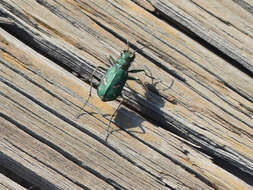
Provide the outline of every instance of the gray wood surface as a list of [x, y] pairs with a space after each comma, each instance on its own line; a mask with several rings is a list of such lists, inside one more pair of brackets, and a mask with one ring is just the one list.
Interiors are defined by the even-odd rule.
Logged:
[[159, 1], [149, 0], [157, 10], [158, 14], [164, 14], [165, 20], [171, 19], [171, 21], [181, 25], [187, 31], [197, 38], [199, 37], [201, 42], [208, 44], [210, 49], [219, 54], [235, 66], [240, 68], [252, 76], [253, 74], [253, 64], [252, 60], [253, 56], [252, 52], [253, 32], [252, 2], [248, 4], [246, 1], [218, 1], [216, 0], [212, 1], [190, 0], [191, 1], [185, 0]]
[[2, 174], [0, 174], [0, 186], [1, 190], [17, 190], [17, 189], [21, 190], [25, 190], [26, 188], [23, 187], [11, 180], [9, 178]]
[[[0, 6], [0, 164], [27, 180], [34, 187], [44, 189], [231, 189], [252, 189], [253, 165], [253, 133], [252, 28], [252, 20], [251, 3], [246, 1], [213, 2], [191, 1], [68, 1], [48, 0], [26, 1], [2, 0]], [[105, 103], [98, 98], [94, 89], [88, 104], [81, 113], [80, 119], [76, 117], [88, 96], [90, 88], [90, 76], [96, 66], [109, 67], [107, 56], [118, 57], [121, 50], [127, 48], [127, 40], [131, 50], [137, 50], [136, 60], [130, 69], [145, 69], [152, 74], [153, 80], [141, 73], [136, 75], [145, 84], [145, 88], [134, 81], [129, 81], [123, 92], [124, 102], [114, 118], [110, 128], [112, 132], [106, 139], [107, 126], [111, 115], [119, 104], [119, 100]], [[105, 71], [98, 70], [93, 81], [95, 88]], [[146, 49], [139, 49], [148, 44]]]

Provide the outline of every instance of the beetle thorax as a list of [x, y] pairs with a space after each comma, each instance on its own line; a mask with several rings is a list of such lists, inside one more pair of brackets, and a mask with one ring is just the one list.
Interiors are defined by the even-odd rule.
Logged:
[[135, 55], [135, 53], [133, 53], [127, 50], [126, 50], [122, 52], [119, 59], [117, 60], [117, 64], [119, 64], [120, 65], [122, 69], [127, 70], [128, 70], [128, 69], [133, 61], [134, 61]]

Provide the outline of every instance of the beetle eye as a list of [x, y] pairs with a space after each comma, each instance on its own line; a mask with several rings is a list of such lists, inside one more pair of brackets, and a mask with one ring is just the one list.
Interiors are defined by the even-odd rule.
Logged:
[[122, 50], [120, 53], [120, 55], [123, 55], [125, 52], [125, 50]]

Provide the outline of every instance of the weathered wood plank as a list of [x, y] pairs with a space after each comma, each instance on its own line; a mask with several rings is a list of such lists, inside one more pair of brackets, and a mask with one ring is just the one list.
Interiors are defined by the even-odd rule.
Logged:
[[233, 0], [233, 1], [243, 8], [250, 13], [253, 14], [253, 4], [251, 0], [241, 0], [243, 1], [237, 0]]
[[[2, 96], [1, 101], [6, 103], [1, 105], [1, 110], [4, 110], [2, 117], [10, 119], [12, 117], [14, 123], [19, 123], [20, 129], [48, 146], [79, 165], [80, 170], [87, 169], [84, 165], [97, 171], [103, 176], [103, 180], [115, 187], [123, 187], [131, 189], [133, 187], [161, 189], [165, 188], [165, 185], [181, 187], [188, 189], [182, 185], [185, 184], [193, 189], [197, 184], [202, 189], [212, 189], [205, 183], [209, 183], [205, 176], [201, 174], [201, 170], [193, 169], [190, 173], [184, 170], [185, 167], [190, 169], [192, 165], [190, 161], [187, 165], [183, 163], [184, 159], [179, 162], [174, 158], [160, 155], [159, 151], [155, 150], [151, 145], [147, 146], [137, 139], [132, 137], [124, 132], [119, 131], [115, 131], [109, 139], [111, 145], [107, 144], [103, 139], [105, 139], [106, 127], [104, 124], [107, 120], [102, 116], [97, 115], [95, 119], [91, 114], [84, 115], [81, 121], [84, 128], [79, 125], [79, 120], [73, 122], [70, 118], [74, 119], [76, 110], [76, 98], [75, 91], [80, 87], [80, 83], [69, 74], [51, 64], [33, 51], [17, 42], [9, 36], [3, 31], [1, 31], [3, 41], [8, 42], [5, 48], [5, 52], [2, 56], [8, 63], [1, 60], [1, 82]], [[55, 170], [63, 172], [63, 168], [59, 168], [68, 166], [64, 172], [65, 176], [70, 176], [75, 178], [72, 180], [87, 186], [86, 182], [80, 180], [76, 174], [70, 174], [68, 163], [56, 165], [52, 160], [47, 160], [47, 154], [54, 158], [54, 152], [48, 153], [43, 156], [43, 152], [33, 152], [34, 148], [29, 144], [36, 144], [33, 146], [38, 147], [37, 143], [29, 142], [33, 139], [26, 138], [17, 132], [13, 132], [10, 125], [2, 135], [18, 147], [45, 162], [50, 163]], [[140, 127], [145, 129], [144, 139], [150, 139], [160, 141], [159, 136], [152, 132], [148, 132], [147, 127], [156, 128], [143, 120]], [[175, 140], [168, 148], [165, 139], [157, 145], [160, 150], [165, 149], [170, 154], [173, 148], [175, 156], [179, 154], [184, 157], [183, 153], [173, 147]], [[141, 118], [133, 115], [132, 118], [128, 118], [131, 123], [142, 120]], [[102, 108], [109, 105], [98, 105], [97, 109], [101, 109], [100, 113], [106, 112]], [[177, 178], [173, 176], [166, 176], [172, 169]], [[201, 182], [195, 175], [202, 179], [207, 181]], [[28, 142], [21, 142], [22, 139], [27, 139]], [[128, 115], [123, 112], [123, 118]], [[154, 145], [159, 142], [154, 141], [152, 144]], [[43, 151], [41, 147], [38, 151]], [[15, 113], [12, 111], [18, 109]], [[114, 110], [110, 108], [111, 112]]]
[[7, 177], [0, 173], [0, 189], [3, 190], [26, 190], [26, 188], [24, 188]]
[[[198, 182], [187, 174], [187, 178], [180, 167], [191, 169], [192, 172], [200, 178], [208, 180], [216, 186], [215, 184], [218, 184], [219, 179], [216, 179], [217, 169], [220, 173], [223, 180], [225, 175], [227, 179], [232, 177], [232, 179], [227, 181], [232, 181], [236, 185], [234, 177], [228, 174], [228, 173], [212, 164], [210, 160], [202, 156], [197, 152], [193, 150], [189, 147], [164, 131], [160, 129], [154, 133], [154, 128], [142, 120], [141, 126], [145, 129], [146, 134], [138, 135], [138, 130], [136, 130], [138, 136], [149, 143], [149, 147], [153, 146], [160, 149], [157, 154], [150, 148], [145, 148], [145, 146], [137, 145], [140, 144], [136, 140], [118, 132], [113, 133], [109, 140], [118, 150], [125, 154], [137, 164], [149, 171], [151, 166], [159, 171], [156, 175], [165, 183], [172, 186], [183, 187], [179, 184], [187, 184], [193, 188], [195, 183], [201, 186], [201, 182]], [[15, 86], [22, 88], [31, 95], [40, 102], [40, 106], [50, 103], [50, 107], [55, 107], [54, 109], [60, 111], [60, 114], [70, 113], [64, 117], [69, 118], [73, 117], [72, 109], [76, 110], [76, 108], [70, 108], [75, 104], [71, 103], [65, 103], [66, 105], [62, 105], [63, 100], [67, 100], [71, 102], [71, 98], [68, 94], [64, 99], [61, 94], [56, 94], [60, 90], [55, 90], [55, 85], [66, 93], [67, 92], [71, 94], [67, 86], [72, 86], [74, 91], [78, 87], [73, 86], [73, 82], [68, 82], [65, 73], [56, 69], [57, 72], [53, 72], [54, 67], [44, 64], [43, 68], [40, 60], [44, 59], [34, 52], [24, 47], [19, 43], [16, 42], [18, 47], [22, 47], [24, 49], [18, 51], [12, 44], [13, 42], [5, 36], [5, 38], [1, 38], [9, 47], [4, 48], [6, 52], [2, 55], [5, 60], [8, 60], [11, 67], [7, 70], [2, 65], [1, 70], [5, 73], [9, 73], [9, 77], [8, 80], [15, 82]], [[1, 99], [9, 108], [3, 108], [0, 110], [5, 110], [5, 114], [29, 127], [33, 132], [41, 137], [46, 137], [47, 135], [36, 130], [29, 124], [32, 120], [35, 124], [37, 120], [31, 118], [31, 113], [27, 115], [22, 111], [20, 115], [19, 112], [11, 113], [15, 108], [10, 105], [13, 104], [18, 104], [14, 102], [12, 103], [6, 99], [5, 100]], [[10, 92], [14, 90], [9, 89], [6, 93], [10, 97], [16, 97], [16, 102], [21, 102], [34, 112], [34, 116], [39, 115], [40, 117], [44, 117], [48, 124], [42, 124], [43, 131], [47, 130], [47, 134], [52, 134], [53, 136], [50, 141], [51, 142], [56, 143], [56, 137], [54, 137], [54, 133], [60, 133], [58, 132], [50, 132], [49, 127], [51, 123], [59, 123], [59, 121], [50, 121], [47, 111], [34, 110], [38, 106], [34, 107], [33, 105], [28, 106], [31, 103], [26, 103], [23, 97], [20, 101], [18, 96]], [[101, 124], [97, 125], [87, 126], [89, 122], [93, 123], [95, 122], [93, 118], [83, 116], [83, 120], [86, 124], [85, 125], [89, 130], [94, 132], [102, 138], [105, 138], [105, 128], [101, 134]], [[54, 100], [53, 100], [40, 91], [42, 90], [35, 89], [34, 85], [27, 85], [26, 79], [36, 85], [40, 82], [43, 86], [44, 91], [50, 92], [50, 95], [54, 94]], [[116, 116], [119, 118], [127, 118], [128, 124], [131, 120], [130, 125], [141, 119], [135, 116], [129, 117], [129, 113], [125, 114], [123, 110], [122, 116]], [[23, 76], [23, 79], [14, 72], [10, 73], [10, 68], [14, 66], [21, 69], [19, 75]], [[203, 169], [207, 162], [214, 166], [210, 171], [203, 173]], [[77, 144], [66, 138], [61, 132], [60, 134], [62, 139], [72, 144]], [[124, 120], [117, 123], [121, 126], [127, 128]], [[80, 135], [72, 130], [68, 132], [77, 137]], [[167, 158], [163, 158], [158, 154], [161, 150]], [[13, 143], [15, 142], [17, 147], [17, 136], [13, 136]], [[226, 186], [230, 187], [233, 185], [225, 185], [227, 182], [220, 185], [221, 186]], [[173, 176], [168, 175], [172, 169], [173, 171]], [[182, 152], [178, 150], [182, 149], [182, 144], [185, 148]], [[156, 163], [155, 165], [147, 160], [152, 160]], [[177, 176], [176, 180], [183, 181], [181, 182], [174, 181], [175, 176]], [[60, 95], [62, 99], [55, 102]], [[183, 152], [186, 151], [191, 154], [185, 155]], [[23, 144], [18, 146], [27, 149]], [[17, 134], [17, 132], [9, 132], [9, 134]], [[67, 131], [67, 129], [61, 127], [61, 130]], [[62, 145], [64, 148], [70, 145]], [[185, 179], [191, 179], [191, 181], [185, 181]], [[23, 137], [19, 137], [19, 139], [26, 139]], [[16, 60], [23, 60], [17, 63]], [[43, 102], [40, 98], [46, 99]], [[98, 145], [92, 145], [97, 148], [98, 148]], [[157, 132], [161, 133], [157, 137]], [[87, 137], [83, 137], [82, 139], [87, 139]], [[109, 157], [118, 157], [112, 155]], [[240, 187], [240, 181], [237, 180]], [[69, 81], [74, 79], [68, 78]], [[28, 144], [35, 144], [33, 143], [23, 143]], [[120, 142], [124, 139], [124, 143]], [[102, 160], [98, 160], [99, 164]], [[194, 180], [196, 182], [191, 185]], [[209, 187], [204, 187], [202, 188], [206, 189]], [[179, 148], [172, 148], [176, 146]], [[133, 153], [133, 146], [135, 151]], [[194, 168], [196, 164], [198, 167]], [[4, 30], [0, 33], [3, 34]], [[87, 149], [83, 148], [82, 151]], [[5, 89], [2, 86], [1, 89]], [[178, 155], [182, 155], [179, 158]], [[61, 106], [60, 108], [55, 108]], [[20, 109], [25, 109], [21, 107]], [[42, 157], [38, 155], [37, 157]], [[135, 134], [133, 130], [133, 134]], [[120, 163], [118, 159], [118, 163]]]
[[[7, 23], [1, 26], [23, 40], [30, 46], [58, 63], [88, 79], [87, 74], [92, 72], [94, 66], [108, 64], [105, 55], [112, 54], [115, 58], [120, 50], [126, 46], [120, 41], [130, 40], [132, 48], [141, 47], [141, 44], [151, 43], [152, 47], [140, 52], [142, 56], [138, 54], [136, 60], [137, 64], [145, 63], [152, 70], [153, 76], [162, 80], [155, 88], [150, 85], [154, 92], [147, 92], [133, 83], [129, 83], [130, 87], [139, 93], [133, 95], [127, 88], [124, 94], [128, 99], [126, 104], [141, 114], [146, 118], [197, 144], [198, 149], [232, 163], [235, 167], [252, 174], [252, 108], [253, 89], [248, 86], [252, 79], [217, 56], [207, 50], [183, 34], [174, 29], [129, 1], [124, 2], [92, 1], [84, 2], [40, 1], [28, 3], [6, 1], [0, 9], [6, 15], [14, 21], [14, 26]], [[120, 154], [128, 152], [127, 156], [140, 168], [144, 168], [162, 181], [160, 173], [168, 173], [179, 165], [190, 170], [203, 181], [216, 187], [223, 189], [249, 188], [245, 183], [211, 163], [209, 158], [204, 157], [199, 161], [200, 154], [189, 147], [189, 152], [195, 156], [184, 155], [184, 151], [175, 151], [181, 148], [182, 139], [178, 140], [169, 133], [153, 126], [124, 106], [114, 120], [117, 125], [131, 133], [131, 137], [124, 133], [114, 133], [109, 139], [110, 144], [120, 150]], [[47, 106], [50, 102], [51, 114], [72, 120], [78, 112], [76, 105], [82, 106], [80, 101], [85, 102], [80, 97], [87, 97], [89, 87], [70, 80], [69, 84], [61, 83], [65, 78], [47, 69], [42, 72], [38, 64], [33, 71], [35, 74], [37, 69], [44, 74], [40, 77], [49, 80], [52, 74], [53, 80], [52, 85], [49, 90], [48, 84], [38, 80], [36, 84], [45, 85], [48, 92], [54, 92], [60, 101], [55, 102], [49, 98], [42, 99], [32, 92], [36, 89], [28, 84], [24, 91]], [[75, 122], [83, 124], [88, 122], [87, 130], [95, 133], [104, 140], [107, 120], [106, 114], [111, 114], [117, 103], [103, 104], [94, 96], [85, 111], [101, 113], [93, 115], [83, 115], [80, 120]], [[13, 51], [3, 39], [3, 52], [5, 63], [17, 56], [31, 69], [29, 61], [25, 61], [29, 55], [19, 50]], [[180, 177], [169, 176], [167, 185], [185, 183], [184, 179], [188, 174], [179, 168], [178, 173]], [[146, 132], [135, 130], [134, 126], [141, 126]], [[147, 83], [151, 80], [140, 75], [141, 79]], [[194, 182], [186, 182], [190, 188], [194, 188]], [[165, 84], [171, 87], [165, 91], [161, 91]], [[136, 161], [136, 154], [130, 150], [134, 148], [139, 155]], [[14, 84], [21, 87], [23, 85], [14, 80]], [[94, 127], [94, 125], [103, 126], [103, 130]], [[144, 160], [147, 152], [152, 156]], [[170, 166], [166, 166], [169, 158], [172, 162]], [[160, 165], [156, 166], [151, 163], [159, 161]], [[56, 80], [59, 89], [54, 89]], [[212, 165], [205, 169], [206, 162]], [[96, 73], [96, 78], [100, 77], [102, 73]], [[69, 93], [61, 93], [62, 88]], [[122, 163], [117, 157], [115, 162]], [[33, 73], [28, 72], [25, 76], [29, 76]], [[36, 134], [45, 135], [35, 130]], [[173, 148], [175, 143], [177, 144], [177, 148]], [[215, 177], [218, 172], [220, 177]], [[78, 97], [78, 101], [72, 97]], [[63, 100], [70, 103], [62, 103]], [[120, 143], [124, 138], [124, 144]], [[153, 156], [159, 158], [154, 160]], [[200, 187], [206, 188], [204, 184]], [[41, 57], [36, 61], [40, 62]], [[113, 130], [117, 127], [113, 125]], [[203, 170], [208, 172], [203, 174]], [[45, 118], [49, 117], [45, 114]]]
[[[205, 1], [193, 0], [189, 1], [185, 0], [175, 1], [177, 0], [167, 1], [156, 1], [150, 0], [154, 7], [166, 16], [165, 20], [173, 20], [205, 41], [209, 44], [218, 49], [222, 53], [231, 58], [231, 64], [242, 68], [246, 72], [253, 76], [253, 63], [252, 61], [253, 55], [252, 51], [253, 33], [252, 23], [253, 25], [252, 13], [248, 12], [248, 8], [238, 6], [237, 1]], [[239, 3], [239, 5], [245, 5], [245, 3]], [[232, 59], [236, 61], [234, 63]]]
[[[2, 92], [9, 97], [2, 99], [7, 107], [1, 107], [1, 110], [4, 110], [4, 114], [14, 119], [18, 123], [23, 126], [24, 130], [46, 144], [77, 164], [84, 169], [88, 170], [92, 168], [90, 172], [94, 171], [93, 176], [97, 170], [97, 176], [98, 178], [100, 173], [103, 173], [102, 179], [113, 186], [121, 186], [129, 189], [134, 183], [136, 188], [140, 186], [147, 188], [149, 186], [156, 188], [164, 189], [158, 183], [151, 178], [147, 176], [141, 179], [137, 176], [142, 176], [143, 172], [124, 159], [120, 158], [120, 156], [112, 152], [96, 139], [90, 137], [70, 126], [71, 122], [64, 122], [66, 116], [62, 116], [56, 112], [54, 117], [47, 114], [48, 111], [54, 112], [51, 107], [62, 101], [65, 102], [65, 108], [63, 108], [62, 112], [69, 108], [69, 104], [63, 100], [68, 97], [66, 97], [57, 101], [53, 99], [59, 98], [59, 96], [53, 98], [51, 94], [47, 95], [44, 88], [40, 89], [27, 84], [25, 79], [10, 71], [6, 68], [4, 72], [9, 74], [10, 78], [6, 76], [1, 86]], [[75, 171], [70, 168], [66, 168], [66, 175], [72, 176], [69, 171]], [[48, 110], [44, 110], [37, 107], [33, 101], [42, 107], [46, 106]], [[15, 113], [11, 112], [18, 106], [20, 110]], [[22, 94], [22, 88], [25, 88], [26, 92], [30, 94]], [[83, 180], [74, 179], [80, 183], [87, 183]], [[45, 105], [54, 100], [49, 107]], [[14, 105], [18, 102], [22, 102], [22, 105]], [[30, 72], [29, 79], [34, 78]], [[60, 166], [65, 167], [65, 163], [61, 163]], [[27, 148], [22, 144], [21, 144], [22, 149]], [[95, 180], [88, 180], [88, 183], [91, 183]], [[17, 137], [13, 136], [13, 140], [17, 140]], [[43, 160], [47, 158], [46, 154], [45, 157], [41, 158]], [[61, 171], [65, 168], [57, 169], [57, 170]], [[50, 176], [50, 179], [58, 179]], [[64, 118], [56, 118], [56, 116], [63, 117]], [[16, 97], [14, 101], [11, 97]], [[47, 155], [49, 155], [54, 157], [52, 153]], [[135, 171], [135, 175], [133, 175], [132, 171]], [[128, 179], [123, 179], [128, 175]], [[88, 176], [84, 174], [79, 176]], [[56, 181], [51, 184], [57, 184]], [[63, 189], [68, 189], [67, 187], [63, 187]], [[75, 177], [79, 177], [76, 173]], [[18, 95], [19, 92], [22, 95]], [[43, 82], [40, 83], [42, 86]], [[25, 138], [19, 137], [21, 139]], [[51, 159], [51, 164], [53, 164]], [[101, 185], [100, 188], [104, 186]]]

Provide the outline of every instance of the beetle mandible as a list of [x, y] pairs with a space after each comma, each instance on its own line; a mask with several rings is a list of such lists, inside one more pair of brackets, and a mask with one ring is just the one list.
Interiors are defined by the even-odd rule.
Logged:
[[[136, 51], [131, 52], [129, 49], [129, 44], [127, 41], [127, 50], [123, 50], [120, 55], [120, 57], [116, 60], [111, 56], [109, 56], [109, 62], [111, 66], [107, 71], [103, 78], [101, 79], [97, 88], [97, 94], [103, 102], [112, 101], [116, 99], [121, 95], [122, 99], [120, 103], [114, 112], [111, 116], [108, 126], [107, 131], [108, 134], [109, 132], [109, 128], [113, 118], [115, 114], [118, 110], [122, 103], [124, 98], [123, 98], [122, 94], [121, 94], [127, 80], [134, 80], [139, 82], [145, 87], [143, 83], [137, 78], [127, 75], [130, 73], [135, 73], [144, 72], [146, 76], [153, 78], [152, 76], [148, 75], [146, 71], [143, 69], [139, 69], [129, 70], [129, 68], [133, 62], [135, 58], [135, 55]], [[89, 93], [89, 96], [85, 103], [81, 109], [81, 112], [87, 104], [91, 95], [92, 87], [92, 82], [95, 72], [100, 68], [104, 69], [105, 68], [99, 66], [98, 65], [91, 75], [90, 81], [91, 85]], [[140, 50], [149, 46], [145, 46], [139, 49]], [[81, 114], [80, 114], [76, 117], [79, 118]]]

